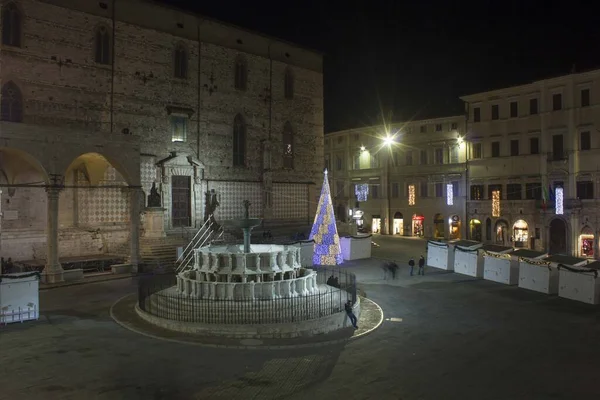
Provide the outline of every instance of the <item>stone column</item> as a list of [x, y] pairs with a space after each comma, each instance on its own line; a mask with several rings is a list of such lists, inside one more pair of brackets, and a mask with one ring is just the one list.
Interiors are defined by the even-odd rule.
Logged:
[[140, 224], [140, 189], [132, 187], [130, 187], [129, 198], [130, 196], [130, 263], [132, 267], [132, 272], [137, 273], [140, 260], [140, 246], [139, 242]]
[[43, 273], [42, 280], [46, 283], [62, 282], [64, 278], [62, 266], [60, 264], [58, 254], [58, 222], [59, 200], [59, 196], [61, 188], [57, 185], [46, 187], [47, 197], [47, 251], [46, 264]]

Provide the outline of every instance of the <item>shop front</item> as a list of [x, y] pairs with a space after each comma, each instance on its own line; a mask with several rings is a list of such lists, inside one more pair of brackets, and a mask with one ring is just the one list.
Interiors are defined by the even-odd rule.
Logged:
[[513, 237], [514, 247], [519, 248], [528, 247], [529, 234], [528, 229], [528, 224], [523, 220], [519, 220], [514, 223], [513, 228]]
[[461, 227], [460, 217], [458, 215], [454, 215], [449, 218], [449, 239], [460, 239], [461, 237], [460, 229]]
[[480, 220], [476, 219], [471, 219], [469, 223], [469, 239], [472, 240], [481, 242], [482, 240], [482, 225]]
[[398, 235], [403, 235], [404, 233], [404, 228], [403, 215], [401, 212], [397, 212], [394, 214], [393, 225], [393, 234]]
[[414, 236], [423, 237], [424, 235], [424, 216], [419, 214], [414, 214], [412, 218], [412, 235]]
[[580, 255], [581, 257], [592, 258], [594, 257], [594, 236], [593, 232], [591, 228], [586, 225], [582, 230], [579, 239], [579, 243]]
[[495, 227], [495, 243], [499, 245], [507, 245], [508, 243], [508, 224], [505, 220], [501, 219], [496, 222]]
[[434, 238], [444, 238], [444, 231], [445, 233], [444, 224], [444, 219], [443, 215], [438, 213], [434, 215], [434, 221], [433, 219], [434, 227]]
[[373, 215], [372, 222], [372, 230], [371, 228], [372, 233], [377, 234], [381, 233], [381, 217], [378, 215]]

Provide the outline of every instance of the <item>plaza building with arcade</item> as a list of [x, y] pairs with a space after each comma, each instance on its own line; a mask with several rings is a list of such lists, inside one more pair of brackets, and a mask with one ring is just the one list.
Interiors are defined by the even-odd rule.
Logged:
[[243, 199], [252, 202], [251, 217], [262, 218], [269, 228], [312, 225], [318, 197], [316, 185], [322, 178], [323, 140], [323, 83], [322, 54], [283, 41], [149, 1], [135, 0], [2, 0], [1, 5], [0, 88], [0, 255], [13, 260], [40, 260], [45, 267], [43, 275], [48, 282], [63, 280], [62, 258], [106, 254], [125, 254], [134, 269], [140, 262], [140, 236], [144, 240], [144, 208], [153, 183], [160, 197], [165, 236], [191, 237], [212, 212], [217, 222], [240, 217]]
[[446, 239], [463, 238], [494, 244], [593, 258], [598, 255], [600, 152], [600, 69], [542, 80], [523, 85], [464, 96], [465, 116], [370, 127], [330, 133], [325, 136], [325, 163], [329, 166], [332, 191], [338, 220], [345, 223], [354, 216], [367, 232]]

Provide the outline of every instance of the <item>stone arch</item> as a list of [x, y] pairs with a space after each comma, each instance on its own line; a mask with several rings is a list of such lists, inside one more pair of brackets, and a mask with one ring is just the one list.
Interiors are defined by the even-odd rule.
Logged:
[[96, 63], [108, 65], [112, 62], [112, 56], [113, 58], [112, 49], [112, 34], [111, 30], [109, 26], [103, 23], [96, 25], [94, 30], [93, 43], [93, 58]]
[[70, 163], [62, 168], [65, 175], [74, 169], [82, 166], [86, 168], [92, 185], [97, 184], [99, 174], [104, 174], [105, 170], [110, 166], [114, 168], [121, 176], [127, 185], [135, 186], [139, 186], [139, 173], [136, 173], [128, 168], [113, 155], [108, 152], [103, 152], [91, 151], [89, 152], [83, 152], [73, 157], [67, 159], [66, 163], [70, 159]]
[[15, 82], [11, 80], [2, 85], [1, 92], [0, 117], [0, 121], [17, 122], [22, 122], [23, 118], [23, 101], [22, 92]]
[[0, 147], [0, 181], [4, 179], [7, 184], [13, 184], [18, 182], [18, 175], [24, 172], [35, 172], [39, 174], [42, 180], [41, 182], [35, 182], [40, 185], [45, 185], [49, 183], [49, 175], [43, 164], [35, 157], [26, 151], [12, 147]]
[[440, 213], [436, 213], [433, 217], [433, 237], [436, 238], [444, 238], [445, 236], [444, 220], [444, 216]]
[[2, 22], [1, 43], [4, 45], [16, 47], [22, 47], [23, 35], [23, 29], [24, 15], [23, 11], [17, 3], [13, 1], [8, 1], [0, 7]]
[[501, 245], [505, 245], [509, 242], [510, 234], [508, 221], [501, 218], [496, 221], [495, 223], [493, 235], [494, 241], [497, 244]]

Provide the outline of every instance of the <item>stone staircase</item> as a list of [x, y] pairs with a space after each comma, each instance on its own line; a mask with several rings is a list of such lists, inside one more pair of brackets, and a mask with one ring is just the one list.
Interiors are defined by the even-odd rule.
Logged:
[[179, 236], [169, 236], [162, 238], [140, 238], [140, 257], [144, 267], [144, 271], [162, 270], [167, 271], [173, 270], [177, 257], [177, 247], [181, 247], [185, 248], [187, 245], [187, 241], [183, 238]]

